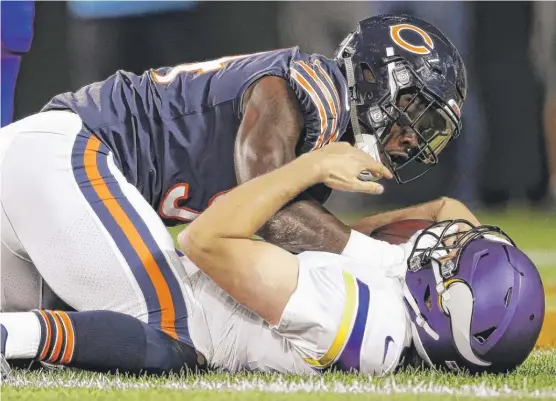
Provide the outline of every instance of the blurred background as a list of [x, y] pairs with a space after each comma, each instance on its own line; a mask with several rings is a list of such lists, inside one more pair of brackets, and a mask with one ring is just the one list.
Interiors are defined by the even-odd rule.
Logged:
[[[331, 57], [335, 48], [360, 20], [381, 13], [409, 13], [427, 20], [444, 32], [460, 50], [468, 68], [469, 96], [463, 108], [464, 122], [462, 135], [443, 152], [439, 165], [423, 178], [406, 185], [389, 184], [384, 195], [379, 197], [336, 194], [327, 202], [330, 209], [347, 217], [424, 201], [441, 196], [455, 197], [465, 202], [487, 222], [502, 225], [542, 268], [548, 294], [556, 294], [556, 94], [556, 2], [456, 2], [361, 1], [357, 2], [212, 2], [196, 1], [116, 2], [102, 1], [56, 2], [17, 2], [28, 4], [14, 11], [14, 3], [2, 1], [2, 99], [3, 107], [12, 95], [4, 78], [21, 63], [15, 94], [13, 116], [16, 120], [38, 111], [52, 96], [106, 78], [119, 69], [140, 73], [150, 68], [205, 60], [224, 56], [298, 45], [306, 52], [316, 52]], [[33, 30], [15, 34], [8, 29], [19, 19], [32, 25]], [[556, 298], [549, 296], [550, 309], [556, 310]], [[556, 327], [556, 314], [551, 314], [552, 324]], [[549, 341], [556, 343], [556, 329]]]

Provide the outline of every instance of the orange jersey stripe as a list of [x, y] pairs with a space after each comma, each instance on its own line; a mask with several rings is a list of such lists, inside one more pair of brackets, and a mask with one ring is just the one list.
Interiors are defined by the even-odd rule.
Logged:
[[[342, 105], [340, 99], [337, 89], [329, 75], [322, 67], [320, 61], [316, 59], [315, 63], [317, 67], [321, 74], [329, 84], [332, 89], [332, 92], [334, 96], [335, 103], [337, 106], [338, 115], [340, 113]], [[334, 142], [338, 139], [339, 134], [338, 130], [336, 130], [331, 138], [326, 142], [329, 143]]]
[[63, 326], [61, 321], [58, 316], [54, 313], [48, 311], [51, 315], [55, 323], [57, 332], [54, 347], [52, 352], [50, 356], [47, 361], [47, 362], [51, 363], [55, 363], [59, 356], [61, 351], [64, 336], [62, 330], [63, 330]]
[[159, 301], [161, 309], [162, 330], [176, 340], [178, 337], [175, 326], [175, 311], [171, 294], [160, 268], [155, 258], [150, 251], [137, 229], [124, 211], [121, 206], [111, 193], [106, 183], [100, 173], [97, 163], [97, 153], [101, 144], [97, 137], [91, 136], [88, 141], [85, 151], [84, 162], [86, 174], [96, 193], [123, 232], [142, 262], [153, 285]]
[[334, 133], [335, 134], [331, 136], [326, 140], [325, 145], [331, 143], [335, 142], [338, 136], [338, 131], [337, 131]]
[[44, 345], [39, 357], [39, 360], [43, 361], [46, 357], [51, 343], [52, 337], [52, 330], [48, 316], [43, 310], [39, 310], [39, 312], [43, 318], [45, 322], [46, 330], [45, 337], [46, 337]]
[[[315, 81], [321, 90], [324, 94], [328, 104], [329, 104], [333, 117], [336, 118], [337, 116], [337, 111], [336, 104], [333, 99], [332, 95], [322, 80], [312, 68], [302, 61], [295, 62], [302, 67]], [[327, 76], [326, 72], [320, 67], [320, 73]]]
[[[321, 122], [321, 126], [319, 136], [319, 140], [322, 133], [326, 132], [328, 125], [324, 106], [317, 93], [311, 86], [307, 81], [299, 72], [292, 68], [290, 72], [291, 77], [301, 85], [309, 95], [317, 107], [319, 115]], [[313, 150], [318, 148], [315, 144]]]
[[60, 360], [60, 364], [68, 364], [71, 360], [73, 356], [75, 341], [75, 336], [73, 326], [66, 312], [60, 311], [54, 312], [60, 317], [63, 324], [66, 330], [66, 342], [65, 346], [64, 351]]
[[[324, 83], [311, 67], [308, 66], [305, 62], [301, 61], [295, 62], [302, 67], [313, 79], [317, 85], [323, 93], [330, 108], [333, 118], [332, 127], [330, 137], [333, 136], [336, 131], [337, 123], [337, 113], [335, 104], [331, 94]], [[324, 140], [325, 132], [321, 132], [321, 134], [317, 142], [316, 148], [319, 148]]]
[[338, 92], [337, 91], [336, 87], [333, 82], [328, 73], [323, 69], [319, 60], [315, 60], [315, 64], [317, 68], [321, 74], [329, 84], [332, 89], [332, 92], [334, 96], [335, 103], [339, 112], [341, 109], [341, 104]]

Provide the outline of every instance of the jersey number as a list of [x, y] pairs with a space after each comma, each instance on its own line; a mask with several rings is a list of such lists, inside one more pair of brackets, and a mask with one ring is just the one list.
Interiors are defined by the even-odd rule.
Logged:
[[152, 70], [152, 77], [155, 82], [163, 84], [169, 84], [181, 73], [193, 73], [197, 72], [201, 73], [205, 73], [218, 70], [223, 68], [225, 64], [231, 61], [249, 57], [261, 53], [254, 53], [256, 54], [251, 54], [232, 56], [228, 56], [213, 60], [195, 63], [183, 64], [171, 68], [166, 74], [162, 75]]
[[[189, 184], [185, 183], [180, 183], [173, 186], [167, 191], [160, 204], [159, 209], [159, 215], [165, 219], [174, 219], [185, 222], [190, 222], [196, 219], [202, 212], [192, 209], [180, 206], [178, 202], [187, 200], [189, 197]], [[208, 203], [208, 206], [212, 205], [215, 201], [224, 195], [229, 191], [224, 191], [218, 193], [211, 198]]]

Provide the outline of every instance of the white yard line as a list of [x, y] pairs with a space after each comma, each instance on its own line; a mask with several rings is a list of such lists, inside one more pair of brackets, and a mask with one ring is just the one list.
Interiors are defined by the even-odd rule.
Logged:
[[494, 387], [484, 383], [476, 385], [465, 385], [454, 387], [437, 384], [433, 382], [405, 382], [399, 385], [394, 378], [375, 384], [371, 383], [363, 383], [355, 381], [349, 384], [341, 382], [327, 382], [321, 378], [307, 379], [293, 382], [279, 378], [271, 381], [256, 379], [233, 379], [221, 381], [212, 380], [198, 380], [191, 383], [186, 383], [178, 381], [154, 385], [144, 382], [140, 383], [118, 378], [109, 378], [100, 375], [90, 379], [54, 379], [50, 376], [36, 377], [29, 380], [23, 377], [17, 377], [9, 380], [8, 386], [44, 388], [83, 388], [108, 390], [145, 389], [156, 388], [160, 389], [187, 390], [234, 391], [257, 391], [273, 393], [310, 393], [319, 392], [343, 394], [421, 394], [463, 396], [496, 397], [510, 396], [517, 397], [556, 398], [556, 389], [538, 390], [530, 391], [526, 389], [513, 389], [506, 385], [499, 387]]

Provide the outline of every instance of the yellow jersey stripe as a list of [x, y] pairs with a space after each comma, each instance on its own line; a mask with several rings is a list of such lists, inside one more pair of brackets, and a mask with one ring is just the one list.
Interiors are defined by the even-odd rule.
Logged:
[[344, 347], [349, 337], [357, 309], [357, 286], [354, 278], [348, 273], [344, 271], [343, 275], [345, 286], [346, 299], [341, 321], [335, 337], [327, 352], [320, 359], [304, 358], [305, 361], [310, 365], [317, 368], [324, 368], [336, 361]]

